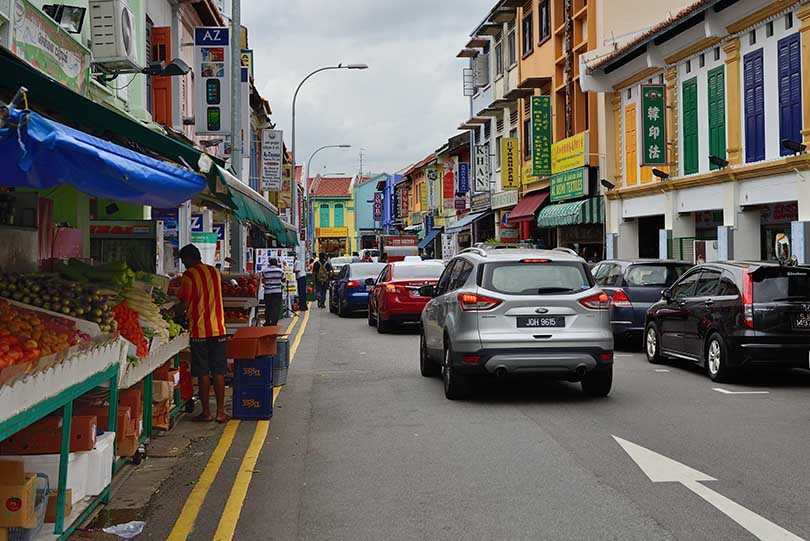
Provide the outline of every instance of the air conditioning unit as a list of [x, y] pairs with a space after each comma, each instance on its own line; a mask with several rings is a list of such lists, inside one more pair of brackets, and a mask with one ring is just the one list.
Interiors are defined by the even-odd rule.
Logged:
[[89, 5], [90, 9], [91, 29], [91, 50], [93, 57], [92, 63], [105, 71], [114, 72], [139, 72], [142, 67], [138, 62], [135, 20], [132, 12], [128, 6], [126, 0], [91, 0]]

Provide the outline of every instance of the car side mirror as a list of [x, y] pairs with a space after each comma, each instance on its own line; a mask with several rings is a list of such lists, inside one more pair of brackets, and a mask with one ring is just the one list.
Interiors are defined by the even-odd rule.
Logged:
[[426, 285], [419, 288], [418, 294], [423, 297], [436, 297], [436, 292], [434, 285]]
[[665, 289], [661, 291], [661, 294], [662, 298], [668, 302], [672, 301], [673, 295], [671, 289]]
[[375, 279], [373, 278], [367, 278], [365, 281], [365, 285], [368, 286], [374, 286], [375, 284]]

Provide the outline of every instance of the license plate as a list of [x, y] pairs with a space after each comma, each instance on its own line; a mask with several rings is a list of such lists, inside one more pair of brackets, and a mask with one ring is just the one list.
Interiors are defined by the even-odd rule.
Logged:
[[802, 313], [797, 315], [793, 321], [793, 325], [794, 329], [806, 330], [810, 330], [810, 313]]
[[565, 317], [547, 317], [525, 316], [519, 316], [517, 319], [517, 328], [560, 328], [565, 326]]

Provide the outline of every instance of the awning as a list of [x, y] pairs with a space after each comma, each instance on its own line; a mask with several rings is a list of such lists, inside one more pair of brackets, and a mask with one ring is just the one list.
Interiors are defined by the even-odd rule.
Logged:
[[9, 113], [10, 126], [0, 129], [0, 157], [6, 166], [0, 173], [0, 185], [47, 189], [69, 184], [87, 195], [131, 203], [166, 208], [177, 206], [205, 188], [205, 177], [193, 172], [139, 153], [45, 118], [36, 112], [11, 109]]
[[423, 250], [434, 241], [437, 236], [442, 232], [442, 228], [433, 228], [426, 234], [425, 238], [420, 241], [418, 245], [418, 248]]
[[528, 195], [521, 199], [509, 214], [508, 223], [516, 223], [530, 221], [534, 221], [539, 208], [547, 199], [549, 195], [549, 191], [544, 191], [537, 193]]
[[[155, 129], [91, 100], [61, 84], [18, 58], [5, 48], [0, 47], [0, 95], [0, 100], [8, 102], [21, 86], [28, 88], [28, 107], [48, 118], [54, 118], [75, 128], [137, 152], [165, 158], [178, 164], [187, 164], [196, 169], [201, 151], [174, 139]], [[216, 158], [212, 158], [216, 162], [223, 163]]]
[[418, 233], [422, 231], [423, 225], [421, 224], [414, 224], [416, 225], [409, 226], [404, 228], [404, 231], [415, 233]]
[[482, 212], [480, 213], [474, 213], [468, 214], [463, 217], [456, 222], [450, 225], [446, 228], [447, 233], [455, 233], [461, 230], [477, 221], [482, 218], [486, 216], [491, 216], [491, 212]]
[[602, 198], [600, 196], [573, 202], [550, 205], [542, 209], [538, 215], [537, 222], [539, 227], [551, 227], [584, 224], [594, 224], [603, 223], [604, 220]]

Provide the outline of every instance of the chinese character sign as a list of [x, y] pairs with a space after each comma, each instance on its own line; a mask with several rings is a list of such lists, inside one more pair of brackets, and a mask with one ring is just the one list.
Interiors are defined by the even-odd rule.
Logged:
[[550, 96], [533, 96], [531, 106], [532, 146], [532, 175], [542, 177], [551, 175], [551, 103]]
[[465, 162], [460, 162], [458, 165], [458, 187], [457, 192], [460, 194], [466, 194], [469, 190], [470, 186], [469, 181], [469, 163]]
[[666, 110], [664, 89], [664, 85], [642, 85], [642, 126], [643, 154], [642, 165], [646, 166], [663, 165], [667, 164], [666, 132], [665, 115]]

